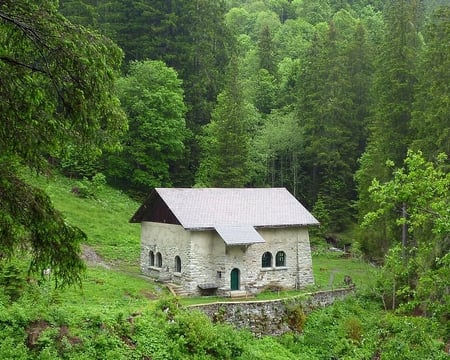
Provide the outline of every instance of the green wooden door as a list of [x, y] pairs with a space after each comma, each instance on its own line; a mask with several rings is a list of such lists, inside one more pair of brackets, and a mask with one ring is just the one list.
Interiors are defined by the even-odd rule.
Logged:
[[231, 287], [230, 285], [231, 290], [239, 290], [240, 284], [240, 270], [236, 268], [234, 268], [231, 272]]

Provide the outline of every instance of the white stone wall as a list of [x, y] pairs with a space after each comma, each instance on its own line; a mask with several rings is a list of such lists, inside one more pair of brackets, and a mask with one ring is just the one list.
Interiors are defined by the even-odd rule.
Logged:
[[267, 335], [280, 335], [288, 331], [292, 331], [286, 321], [287, 307], [290, 305], [300, 305], [304, 312], [308, 314], [312, 311], [318, 308], [322, 308], [332, 304], [337, 300], [343, 299], [355, 293], [353, 287], [333, 290], [317, 292], [308, 294], [304, 294], [298, 297], [292, 297], [288, 299], [280, 299], [264, 301], [220, 302], [190, 306], [190, 308], [201, 311], [207, 315], [213, 322], [225, 322], [239, 329], [245, 328], [249, 330], [256, 336]]
[[[181, 226], [166, 224], [143, 222], [142, 227], [142, 243], [141, 268], [143, 273], [163, 280], [168, 280], [181, 285], [191, 294], [199, 294], [198, 284], [214, 283], [218, 286], [220, 291], [229, 291], [231, 284], [230, 272], [235, 268], [240, 269], [240, 290], [258, 291], [269, 285], [274, 285], [286, 288], [299, 288], [313, 283], [312, 265], [309, 238], [307, 228], [285, 228], [261, 229], [257, 230], [266, 241], [265, 243], [246, 246], [226, 246], [224, 242], [215, 231], [185, 231]], [[163, 260], [162, 268], [149, 267], [149, 250], [161, 253]], [[283, 251], [286, 255], [286, 267], [275, 267], [275, 259], [277, 251]], [[262, 268], [262, 255], [267, 251], [272, 253], [272, 268]], [[181, 257], [182, 273], [174, 273], [174, 260], [177, 255]]]
[[301, 228], [298, 234], [297, 242], [298, 246], [297, 248], [298, 260], [298, 275], [296, 287], [301, 288], [314, 284], [314, 279], [312, 267], [311, 246], [310, 248], [309, 234], [307, 228]]
[[[313, 284], [312, 264], [308, 232], [306, 228], [278, 228], [268, 229], [266, 228], [257, 230], [266, 241], [260, 244], [254, 244], [247, 247], [241, 246], [227, 247], [227, 255], [225, 259], [225, 281], [223, 286], [223, 290], [230, 290], [230, 273], [233, 268], [239, 268], [241, 277], [240, 290], [258, 291], [269, 285], [274, 285], [286, 288], [298, 288]], [[275, 259], [278, 251], [283, 251], [286, 256], [286, 266], [280, 267], [276, 267]], [[272, 253], [272, 267], [266, 268], [262, 268], [262, 255], [266, 252]]]
[[215, 267], [213, 254], [219, 251], [214, 246], [213, 231], [189, 231], [188, 233], [190, 237], [189, 264], [187, 265], [190, 278], [185, 284], [186, 289], [190, 292], [195, 294], [199, 292], [198, 284], [213, 283], [215, 279], [213, 271]]
[[[142, 272], [147, 275], [163, 281], [171, 280], [170, 281], [182, 283], [184, 278], [189, 277], [188, 266], [190, 259], [190, 239], [189, 234], [184, 230], [182, 226], [177, 225], [149, 222], [142, 222], [141, 235], [141, 259], [140, 263]], [[157, 252], [161, 253], [162, 259], [162, 267], [150, 266], [150, 260], [149, 256], [150, 250], [154, 252], [156, 258]], [[175, 256], [179, 256], [181, 260], [181, 273], [175, 273]]]

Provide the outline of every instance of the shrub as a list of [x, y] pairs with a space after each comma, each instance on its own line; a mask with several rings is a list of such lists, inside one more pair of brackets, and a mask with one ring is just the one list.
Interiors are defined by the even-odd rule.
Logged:
[[172, 346], [173, 355], [177, 358], [182, 358], [182, 354], [201, 355], [205, 355], [212, 356], [216, 359], [227, 359], [222, 355], [227, 352], [225, 347], [219, 348], [218, 343], [218, 337], [212, 324], [204, 314], [197, 311], [188, 312], [184, 311], [176, 315], [173, 322], [168, 326], [167, 330], [168, 338], [173, 339]]
[[97, 198], [99, 193], [102, 189], [106, 183], [106, 178], [102, 173], [98, 173], [93, 176], [91, 180], [85, 177], [84, 177], [82, 181], [78, 181], [73, 189], [72, 187], [72, 193], [80, 197], [85, 198]]
[[379, 332], [381, 335], [379, 347], [379, 351], [383, 359], [411, 360], [422, 359], [447, 360], [448, 358], [444, 351], [444, 346], [443, 342], [435, 340], [440, 336], [437, 325], [438, 323], [430, 319], [419, 317], [398, 316], [396, 315], [386, 314], [379, 324]]
[[363, 330], [361, 320], [356, 317], [350, 317], [344, 320], [344, 330], [348, 338], [353, 341], [357, 343], [360, 343], [363, 334]]
[[0, 267], [0, 286], [3, 290], [4, 293], [10, 301], [15, 301], [19, 299], [23, 292], [26, 284], [24, 277], [24, 275], [17, 265], [12, 262], [4, 267]]

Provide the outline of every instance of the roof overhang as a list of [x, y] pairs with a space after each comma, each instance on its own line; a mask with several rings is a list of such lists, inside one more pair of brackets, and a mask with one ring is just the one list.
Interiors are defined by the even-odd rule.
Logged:
[[220, 236], [228, 246], [235, 245], [249, 245], [257, 243], [264, 243], [265, 241], [259, 233], [255, 229], [253, 226], [245, 225], [222, 225], [218, 226], [215, 226], [215, 229]]

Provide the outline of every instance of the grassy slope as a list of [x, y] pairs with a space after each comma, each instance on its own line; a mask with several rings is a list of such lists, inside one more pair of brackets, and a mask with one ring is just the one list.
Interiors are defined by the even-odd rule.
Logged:
[[108, 262], [112, 262], [119, 266], [137, 269], [140, 247], [140, 226], [136, 224], [130, 224], [129, 220], [140, 205], [120, 192], [105, 186], [97, 195], [97, 199], [89, 199], [81, 198], [73, 194], [71, 190], [77, 185], [78, 181], [55, 175], [49, 178], [29, 176], [30, 181], [44, 190], [51, 198], [56, 208], [61, 211], [70, 223], [77, 226], [87, 234], [88, 238], [87, 244], [95, 249], [98, 254]]
[[344, 284], [344, 276], [349, 275], [358, 289], [364, 289], [373, 285], [374, 276], [373, 276], [377, 269], [370, 265], [357, 259], [349, 258], [343, 258], [341, 253], [337, 252], [322, 252], [313, 253], [313, 268], [316, 287], [320, 289], [330, 289], [342, 287]]
[[101, 311], [109, 309], [119, 308], [123, 311], [133, 312], [149, 305], [154, 299], [166, 294], [166, 290], [140, 276], [139, 264], [140, 240], [140, 225], [127, 222], [138, 208], [139, 204], [120, 192], [106, 187], [99, 192], [96, 199], [86, 199], [78, 197], [71, 192], [72, 188], [77, 185], [77, 181], [57, 175], [47, 178], [31, 175], [27, 175], [28, 180], [45, 191], [51, 198], [56, 208], [61, 211], [69, 222], [83, 230], [88, 235], [87, 245], [92, 247], [101, 258], [103, 264], [88, 267], [82, 289], [72, 288], [61, 290], [58, 294], [60, 303], [68, 308], [81, 309], [83, 313]]

